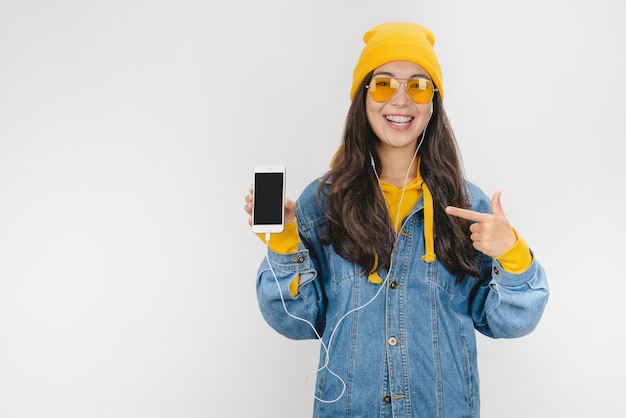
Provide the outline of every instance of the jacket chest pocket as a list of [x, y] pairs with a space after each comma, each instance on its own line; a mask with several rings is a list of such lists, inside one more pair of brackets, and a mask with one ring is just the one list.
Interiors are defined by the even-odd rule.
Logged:
[[441, 289], [447, 293], [451, 296], [453, 296], [456, 290], [457, 284], [457, 280], [455, 276], [449, 272], [445, 268], [440, 262], [436, 261], [429, 267], [428, 277], [430, 281], [437, 285], [437, 287]]
[[330, 278], [334, 287], [349, 285], [351, 286], [355, 280], [362, 276], [359, 266], [342, 258], [333, 251], [329, 249], [328, 259], [329, 259]]

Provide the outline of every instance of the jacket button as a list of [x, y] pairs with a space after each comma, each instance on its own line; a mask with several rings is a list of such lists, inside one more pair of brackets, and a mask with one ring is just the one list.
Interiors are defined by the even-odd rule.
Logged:
[[303, 255], [298, 255], [293, 261], [297, 263], [301, 263], [304, 262], [305, 259]]
[[394, 289], [398, 287], [398, 283], [395, 281], [391, 281], [389, 285], [391, 289]]
[[398, 342], [396, 338], [392, 337], [388, 339], [388, 344], [392, 346], [395, 346]]
[[391, 396], [387, 395], [383, 397], [383, 402], [387, 404], [391, 403]]

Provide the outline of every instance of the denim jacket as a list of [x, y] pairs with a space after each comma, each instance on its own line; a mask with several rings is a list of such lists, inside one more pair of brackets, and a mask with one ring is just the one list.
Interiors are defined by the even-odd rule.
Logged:
[[[519, 274], [508, 273], [492, 257], [476, 252], [475, 264], [487, 281], [468, 276], [459, 281], [437, 260], [430, 263], [424, 262], [423, 204], [422, 197], [405, 221], [394, 250], [390, 272], [379, 268], [378, 274], [385, 280], [382, 284], [371, 283], [359, 266], [340, 257], [331, 246], [320, 245], [320, 238], [328, 234], [328, 222], [317, 201], [318, 179], [307, 186], [296, 202], [296, 215], [301, 243], [297, 253], [280, 254], [270, 250], [258, 269], [257, 293], [260, 309], [266, 322], [278, 332], [291, 339], [314, 339], [322, 336], [313, 417], [444, 417], [448, 418], [479, 417], [480, 403], [475, 329], [492, 338], [513, 338], [526, 335], [535, 328], [543, 313], [549, 292], [543, 268], [535, 259], [527, 270]], [[472, 211], [491, 212], [491, 200], [477, 187], [468, 182]], [[293, 279], [299, 279], [298, 294], [292, 297], [289, 288]]]

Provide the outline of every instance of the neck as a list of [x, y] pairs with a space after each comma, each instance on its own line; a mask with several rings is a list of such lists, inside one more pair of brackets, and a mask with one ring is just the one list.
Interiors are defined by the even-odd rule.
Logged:
[[409, 154], [405, 151], [399, 152], [379, 152], [379, 156], [382, 162], [383, 169], [380, 176], [380, 179], [397, 187], [401, 188], [417, 177], [418, 157], [413, 158], [413, 154]]

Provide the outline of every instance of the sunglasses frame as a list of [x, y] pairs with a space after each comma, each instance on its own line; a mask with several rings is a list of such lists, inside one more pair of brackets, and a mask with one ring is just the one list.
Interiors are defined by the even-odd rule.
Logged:
[[[432, 102], [435, 93], [439, 90], [434, 87], [434, 83], [430, 80], [425, 78], [420, 78], [400, 79], [393, 77], [385, 75], [375, 75], [365, 87], [368, 91], [373, 100], [379, 103], [384, 103], [392, 99], [396, 95], [400, 88], [400, 84], [404, 84], [405, 90], [410, 99], [415, 103], [420, 104], [426, 104]], [[407, 83], [413, 80], [418, 80], [421, 84], [421, 82], [425, 82], [432, 85], [432, 94], [428, 101], [421, 103], [415, 100], [411, 95], [408, 88]], [[376, 90], [375, 82], [379, 79], [389, 79], [392, 86], [393, 86], [393, 81], [397, 82], [397, 87], [393, 93], [388, 99], [381, 101], [376, 100], [373, 95], [372, 92]]]

